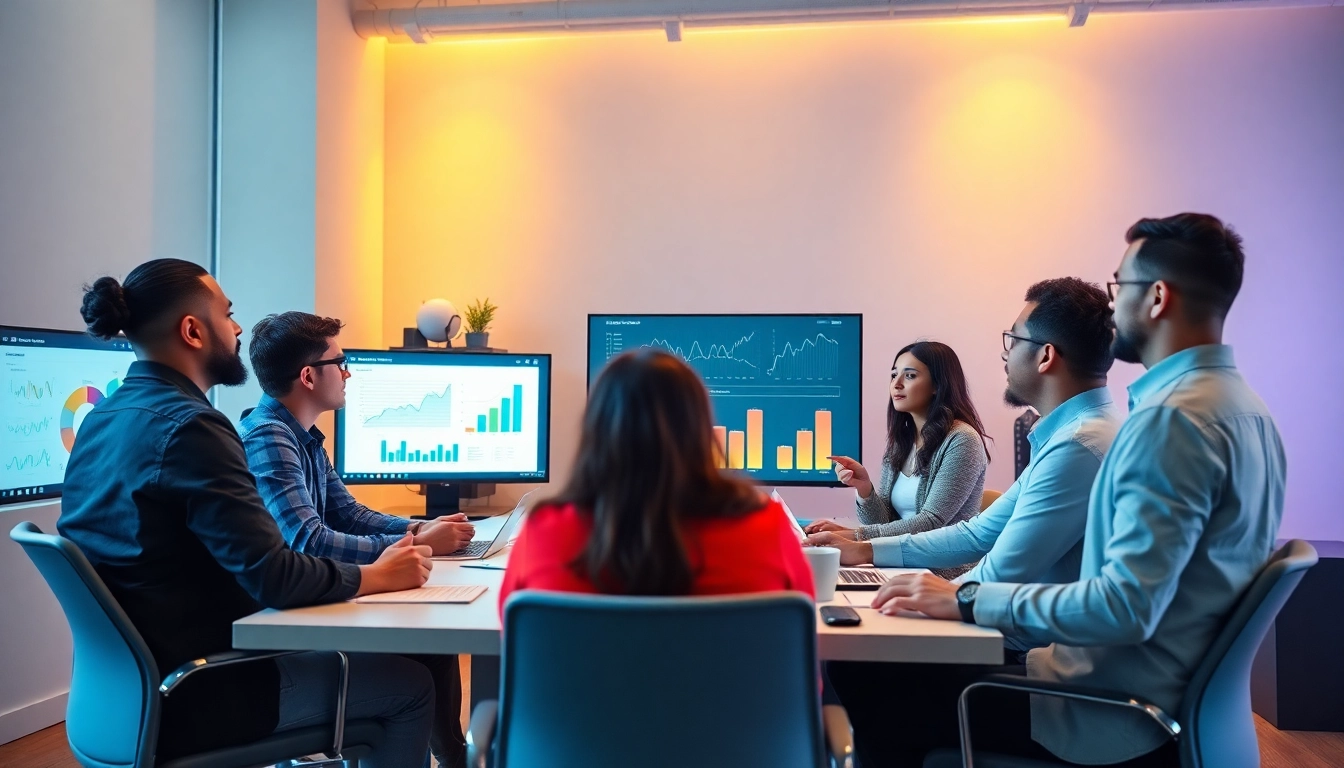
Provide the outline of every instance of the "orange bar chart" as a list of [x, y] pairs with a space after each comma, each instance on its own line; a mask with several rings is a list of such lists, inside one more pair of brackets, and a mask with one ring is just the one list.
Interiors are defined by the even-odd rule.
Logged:
[[725, 427], [719, 426], [714, 426], [713, 430], [716, 442], [718, 447], [717, 464], [720, 469], [725, 467], [728, 454], [727, 437], [727, 431]]
[[815, 414], [815, 468], [822, 468], [828, 466], [827, 457], [832, 455], [832, 412], [825, 410], [817, 410]]
[[797, 469], [802, 470], [809, 470], [813, 469], [814, 433], [810, 430], [797, 430]]
[[783, 470], [789, 470], [793, 469], [793, 446], [778, 446], [777, 451], [777, 464], [776, 469]]
[[746, 434], [746, 469], [763, 469], [763, 409], [748, 409], [746, 415], [747, 419]]
[[744, 469], [744, 444], [745, 432], [733, 430], [728, 432], [728, 460], [729, 468], [734, 469]]

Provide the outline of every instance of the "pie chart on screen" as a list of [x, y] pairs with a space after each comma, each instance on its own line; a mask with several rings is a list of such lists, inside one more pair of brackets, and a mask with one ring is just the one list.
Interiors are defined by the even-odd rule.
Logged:
[[[82, 386], [77, 389], [68, 397], [63, 406], [60, 419], [60, 436], [66, 451], [72, 451], [75, 443], [75, 438], [78, 426], [90, 410], [105, 398], [103, 394], [99, 389], [92, 386]], [[109, 391], [115, 387], [109, 386]], [[114, 380], [113, 384], [120, 384]]]

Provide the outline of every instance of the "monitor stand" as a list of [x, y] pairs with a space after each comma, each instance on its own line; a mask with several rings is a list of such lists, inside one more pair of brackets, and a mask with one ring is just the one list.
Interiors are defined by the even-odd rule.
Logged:
[[411, 519], [426, 519], [430, 520], [462, 511], [460, 505], [461, 499], [473, 499], [491, 496], [495, 491], [495, 483], [461, 483], [457, 484], [429, 483], [422, 486], [422, 493], [426, 498], [424, 515], [412, 515]]

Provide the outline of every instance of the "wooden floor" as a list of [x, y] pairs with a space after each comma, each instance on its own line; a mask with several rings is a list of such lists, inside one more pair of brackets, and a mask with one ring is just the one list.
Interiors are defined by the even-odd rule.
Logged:
[[[1262, 768], [1337, 768], [1344, 765], [1344, 734], [1300, 732], [1281, 732], [1256, 716], [1256, 726], [1261, 748]], [[68, 750], [63, 723], [59, 724], [0, 747], [0, 766], [7, 768], [80, 768]]]

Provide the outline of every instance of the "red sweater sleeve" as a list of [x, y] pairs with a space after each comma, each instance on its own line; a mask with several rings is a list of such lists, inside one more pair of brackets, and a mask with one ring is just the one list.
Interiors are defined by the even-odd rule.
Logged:
[[534, 515], [529, 515], [511, 548], [509, 554], [509, 559], [500, 592], [498, 608], [502, 622], [505, 603], [512, 592], [526, 587], [527, 576], [531, 567], [529, 556], [530, 533], [533, 527]]

